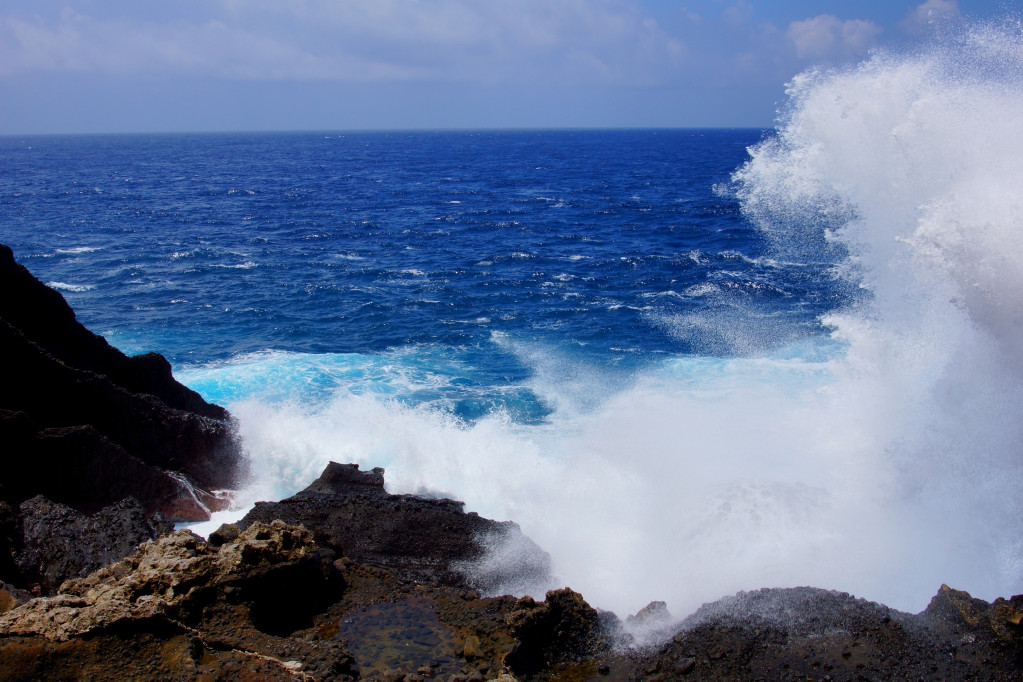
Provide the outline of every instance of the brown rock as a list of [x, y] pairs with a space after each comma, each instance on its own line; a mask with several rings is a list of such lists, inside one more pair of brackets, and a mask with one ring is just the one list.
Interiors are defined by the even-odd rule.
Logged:
[[506, 618], [513, 635], [520, 641], [506, 658], [506, 663], [516, 675], [534, 675], [543, 670], [549, 670], [561, 663], [574, 662], [594, 655], [609, 646], [604, 637], [600, 614], [577, 593], [567, 588], [547, 592], [545, 602], [538, 603], [530, 598], [520, 599], [517, 605], [521, 607]]
[[470, 635], [464, 640], [462, 655], [464, 659], [471, 660], [477, 658], [480, 652], [480, 638], [474, 635]]
[[0, 582], [0, 614], [5, 613], [31, 600], [33, 596], [28, 592], [7, 584]]
[[224, 593], [229, 600], [246, 603], [255, 620], [263, 619], [268, 630], [286, 630], [292, 623], [274, 622], [279, 617], [295, 622], [297, 613], [308, 608], [294, 599], [294, 590], [309, 592], [306, 585], [289, 584], [290, 579], [302, 577], [308, 579], [312, 573], [290, 570], [311, 556], [328, 588], [324, 591], [339, 594], [341, 587], [330, 570], [331, 560], [319, 555], [308, 531], [278, 522], [270, 524], [254, 524], [234, 541], [215, 549], [189, 531], [178, 531], [143, 544], [135, 554], [92, 573], [86, 577], [65, 582], [56, 596], [37, 599], [0, 617], [0, 633], [41, 636], [51, 640], [62, 641], [124, 621], [142, 620], [157, 617], [173, 620], [191, 612], [192, 607], [209, 603], [212, 592]]

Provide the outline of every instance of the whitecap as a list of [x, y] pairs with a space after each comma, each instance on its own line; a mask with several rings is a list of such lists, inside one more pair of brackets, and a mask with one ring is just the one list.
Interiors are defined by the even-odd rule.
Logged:
[[101, 249], [98, 247], [78, 246], [80, 247], [60, 248], [54, 250], [58, 254], [77, 254], [92, 253]]
[[62, 291], [77, 293], [88, 291], [94, 289], [96, 285], [88, 284], [77, 284], [54, 281], [47, 282], [47, 286]]
[[251, 261], [247, 261], [239, 264], [214, 264], [210, 267], [225, 269], [249, 269], [257, 267], [257, 263]]

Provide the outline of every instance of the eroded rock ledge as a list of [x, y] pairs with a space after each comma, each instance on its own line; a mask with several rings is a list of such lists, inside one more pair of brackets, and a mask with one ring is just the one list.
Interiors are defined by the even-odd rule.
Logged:
[[[462, 512], [460, 503], [386, 494], [381, 469], [363, 473], [354, 465], [331, 464], [309, 488], [289, 500], [260, 506], [260, 515], [288, 514], [294, 521], [252, 519], [219, 529], [207, 542], [185, 530], [144, 542], [135, 553], [81, 578], [66, 581], [55, 596], [25, 601], [29, 596], [0, 589], [0, 603], [23, 602], [0, 617], [0, 680], [41, 678], [144, 679], [366, 679], [415, 682], [431, 678], [461, 682], [489, 680], [918, 680], [1023, 680], [1023, 595], [990, 604], [944, 586], [923, 613], [910, 615], [842, 593], [811, 588], [769, 589], [739, 594], [707, 605], [681, 622], [673, 622], [662, 603], [654, 603], [624, 624], [611, 614], [599, 612], [568, 587], [547, 591], [545, 600], [486, 595], [473, 587], [471, 570], [487, 552], [478, 535], [509, 527]], [[421, 541], [397, 542], [402, 520], [414, 512], [433, 519], [408, 535]], [[638, 646], [628, 628], [655, 629], [654, 645]], [[385, 550], [392, 539], [400, 552], [391, 558]]]

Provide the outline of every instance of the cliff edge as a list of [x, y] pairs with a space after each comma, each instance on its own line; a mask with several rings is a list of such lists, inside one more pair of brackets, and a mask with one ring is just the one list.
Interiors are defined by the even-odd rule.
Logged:
[[[171, 522], [205, 520], [219, 502], [213, 490], [229, 488], [238, 480], [239, 452], [229, 414], [173, 379], [169, 362], [156, 352], [130, 358], [84, 327], [60, 293], [46, 286], [15, 261], [11, 248], [0, 245], [0, 412], [0, 550], [0, 578], [9, 582], [42, 583], [54, 589], [61, 579], [98, 567], [97, 562], [119, 557], [100, 552], [95, 560], [67, 561], [68, 555], [90, 543], [89, 517], [120, 504], [121, 521], [129, 522], [127, 553], [145, 536], [152, 537]], [[25, 557], [51, 556], [75, 567], [69, 574]], [[119, 546], [116, 540], [97, 528], [97, 540], [108, 546]], [[130, 498], [140, 508], [129, 511], [121, 502]], [[60, 540], [70, 531], [84, 533]], [[9, 555], [21, 556], [12, 564]]]

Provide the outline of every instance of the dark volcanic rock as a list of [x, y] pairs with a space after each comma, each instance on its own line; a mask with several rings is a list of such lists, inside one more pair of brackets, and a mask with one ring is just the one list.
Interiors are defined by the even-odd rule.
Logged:
[[150, 513], [163, 509], [186, 521], [208, 518], [208, 510], [194, 498], [192, 484], [206, 490], [230, 487], [237, 477], [239, 453], [227, 412], [172, 379], [169, 362], [157, 353], [129, 358], [80, 324], [60, 293], [45, 286], [14, 261], [10, 248], [0, 245], [0, 366], [4, 379], [0, 384], [0, 449], [3, 467], [0, 476], [8, 502], [19, 503], [39, 494], [89, 513], [131, 495]]
[[[151, 394], [134, 393], [112, 382], [107, 376], [69, 366], [49, 354], [0, 317], [0, 360], [4, 366], [5, 380], [0, 389], [0, 409], [23, 412], [42, 428], [90, 425], [130, 454], [151, 466], [182, 471], [203, 488], [227, 487], [233, 481], [237, 453], [228, 423], [170, 407]], [[32, 482], [9, 480], [6, 486], [28, 485]]]
[[14, 561], [14, 552], [21, 543], [21, 521], [18, 506], [14, 500], [7, 494], [5, 489], [0, 484], [0, 579], [22, 586], [26, 585], [23, 578]]
[[[486, 591], [493, 591], [504, 581], [526, 572], [539, 582], [549, 581], [550, 557], [523, 535], [515, 523], [493, 521], [463, 511], [463, 503], [447, 499], [428, 499], [411, 495], [389, 495], [384, 488], [383, 469], [361, 472], [357, 465], [330, 463], [320, 477], [309, 487], [292, 497], [275, 503], [258, 503], [237, 525], [243, 529], [254, 522], [278, 519], [310, 529], [320, 544], [330, 547], [357, 562], [386, 568], [406, 580], [434, 584], [471, 586]], [[495, 548], [513, 545], [517, 550], [508, 562], [487, 563]]]
[[158, 398], [169, 407], [220, 420], [227, 419], [227, 412], [221, 407], [207, 403], [201, 396], [173, 379], [170, 365], [163, 356], [153, 353], [129, 357], [109, 345], [105, 339], [92, 333], [77, 321], [74, 313], [61, 294], [40, 282], [25, 268], [17, 264], [9, 247], [0, 245], [0, 316], [55, 359], [66, 365], [109, 377], [110, 381], [131, 393], [149, 394]]
[[[1023, 680], [1018, 641], [1009, 631], [1012, 621], [1018, 619], [1022, 598], [988, 604], [944, 587], [929, 609], [920, 615], [907, 614], [842, 593], [810, 588], [765, 589], [739, 594], [705, 606], [684, 621], [680, 629], [668, 643], [630, 661], [629, 655], [610, 661], [610, 670], [623, 679], [672, 680], [692, 679], [705, 680], [762, 679], [903, 680]], [[1001, 628], [1005, 637], [993, 634]]]
[[22, 575], [29, 583], [38, 583], [44, 592], [54, 592], [66, 579], [81, 577], [134, 552], [141, 543], [173, 530], [172, 524], [162, 518], [147, 519], [142, 506], [132, 498], [122, 500], [91, 515], [82, 514], [71, 508], [38, 496], [20, 504], [22, 520], [22, 539], [14, 557]]
[[[162, 470], [149, 465], [130, 455], [123, 448], [106, 437], [91, 425], [40, 429], [22, 412], [14, 413], [0, 410], [0, 441], [25, 456], [11, 458], [4, 470], [4, 477], [15, 492], [13, 499], [20, 500], [32, 493], [64, 502], [85, 513], [92, 513], [128, 497], [147, 500], [149, 513], [165, 508], [183, 494], [181, 484]], [[202, 514], [198, 508], [191, 515]]]
[[[253, 522], [246, 530], [225, 526], [214, 544], [182, 530], [142, 544], [136, 553], [86, 576], [65, 582], [57, 595], [26, 602], [25, 593], [0, 586], [0, 679], [72, 679], [267, 679], [512, 680], [950, 680], [1023, 681], [1020, 643], [1023, 596], [990, 604], [944, 586], [925, 612], [914, 616], [841, 593], [809, 588], [774, 589], [738, 594], [705, 606], [664, 635], [657, 646], [628, 648], [615, 626], [621, 624], [591, 607], [571, 589], [549, 591], [543, 603], [529, 598], [487, 597], [461, 586], [409, 582], [405, 565], [396, 570], [358, 563], [316, 544], [309, 529], [277, 522]], [[353, 468], [329, 470], [312, 495], [337, 497], [335, 488], [368, 483], [382, 472], [359, 472]], [[366, 486], [364, 501], [391, 499], [374, 484]], [[660, 623], [664, 608], [657, 603], [650, 609]]]

